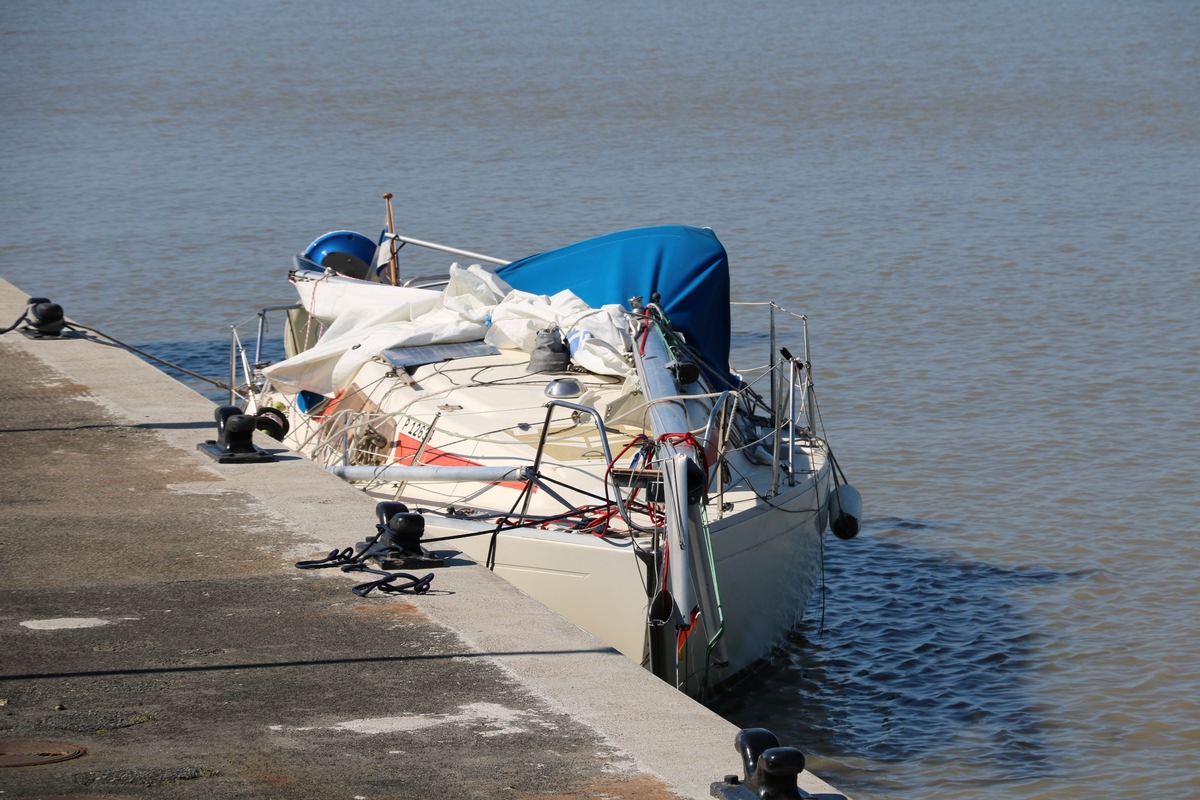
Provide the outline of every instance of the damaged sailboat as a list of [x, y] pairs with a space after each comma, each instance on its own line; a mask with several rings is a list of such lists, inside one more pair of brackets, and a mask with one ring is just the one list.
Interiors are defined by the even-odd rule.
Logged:
[[[705, 696], [769, 654], [799, 621], [818, 583], [826, 527], [844, 539], [857, 533], [861, 505], [820, 434], [804, 319], [768, 302], [755, 309], [771, 358], [757, 369], [730, 367], [731, 310], [728, 256], [711, 229], [662, 225], [609, 234], [511, 262], [394, 233], [390, 225], [380, 242], [346, 230], [325, 234], [296, 256], [289, 277], [301, 302], [286, 309], [286, 358], [273, 364], [246, 364], [251, 377], [242, 394], [263, 430], [381, 500], [394, 501], [419, 523], [426, 544], [444, 540], [690, 695]], [[404, 246], [460, 258], [432, 278], [406, 274]], [[776, 327], [786, 321], [797, 326], [799, 341], [777, 342]]]

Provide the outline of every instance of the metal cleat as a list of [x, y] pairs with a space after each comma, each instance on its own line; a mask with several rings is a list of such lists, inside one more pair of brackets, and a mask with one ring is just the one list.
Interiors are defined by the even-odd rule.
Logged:
[[803, 752], [793, 747], [780, 747], [778, 738], [771, 731], [761, 728], [751, 728], [740, 731], [735, 739], [735, 747], [742, 756], [745, 775], [744, 781], [739, 779], [737, 775], [726, 775], [723, 781], [711, 783], [711, 796], [725, 800], [796, 800], [813, 797], [798, 787], [797, 776], [803, 771], [805, 762]]
[[232, 406], [221, 406], [216, 409], [214, 415], [217, 423], [218, 439], [209, 440], [197, 445], [197, 449], [207, 454], [219, 463], [253, 463], [272, 462], [276, 460], [274, 455], [254, 445], [252, 439], [258, 421], [255, 416], [243, 414], [240, 408]]
[[356, 548], [360, 560], [375, 559], [383, 570], [426, 568], [444, 566], [444, 559], [427, 551], [421, 544], [425, 528], [425, 518], [420, 514], [411, 512], [403, 502], [385, 502], [377, 503], [376, 513], [379, 519], [376, 536], [358, 544]]

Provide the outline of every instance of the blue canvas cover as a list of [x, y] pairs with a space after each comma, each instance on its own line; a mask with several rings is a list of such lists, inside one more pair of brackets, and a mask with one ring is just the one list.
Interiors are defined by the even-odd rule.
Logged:
[[722, 376], [728, 373], [730, 341], [729, 281], [727, 253], [710, 229], [671, 225], [635, 229], [613, 233], [528, 257], [497, 268], [496, 273], [515, 289], [549, 296], [567, 288], [592, 307], [616, 303], [628, 308], [631, 296], [642, 296], [648, 304], [654, 292], [660, 293], [660, 304], [674, 329], [682, 334]]

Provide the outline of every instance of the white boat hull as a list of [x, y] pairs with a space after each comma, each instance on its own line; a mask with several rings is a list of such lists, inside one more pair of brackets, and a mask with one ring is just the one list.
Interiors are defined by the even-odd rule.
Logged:
[[[800, 622], [819, 582], [828, 512], [825, 501], [831, 481], [826, 467], [811, 484], [806, 481], [791, 493], [783, 492], [767, 504], [709, 524], [724, 622], [723, 638], [729, 666], [706, 670], [706, 644], [716, 631], [712, 620], [697, 619], [698, 631], [688, 639], [676, 680], [679, 689], [695, 695], [733, 680], [770, 654]], [[632, 659], [648, 666], [650, 657], [647, 621], [653, 577], [646, 562], [638, 558], [631, 541], [556, 531], [518, 529], [498, 533], [492, 563], [495, 573]], [[427, 546], [434, 551], [452, 548], [480, 564], [488, 563], [493, 537], [485, 534]], [[427, 540], [493, 527], [427, 517]], [[371, 491], [382, 499], [394, 497], [389, 484]]]
[[[725, 254], [709, 231], [669, 228], [635, 231], [611, 240], [617, 269], [647, 275], [629, 248], [649, 247], [648, 264], [688, 241], [695, 261], [684, 263], [674, 293], [700, 298], [678, 318], [678, 331], [658, 301], [659, 280], [651, 304], [589, 306], [566, 290], [545, 298], [513, 290], [484, 268], [452, 266], [445, 292], [383, 286], [333, 274], [299, 258], [292, 276], [307, 313], [288, 330], [297, 353], [251, 380], [250, 410], [288, 418], [286, 443], [382, 500], [401, 502], [422, 517], [428, 551], [459, 550], [688, 694], [701, 695], [732, 680], [773, 651], [800, 622], [820, 578], [834, 468], [827, 445], [816, 436], [809, 365], [775, 346], [775, 306], [770, 306], [771, 363], [737, 376], [723, 366], [729, 343], [707, 321], [729, 316], [711, 301], [728, 295]], [[584, 271], [603, 253], [602, 236], [576, 253]], [[314, 340], [315, 323], [329, 327]]]

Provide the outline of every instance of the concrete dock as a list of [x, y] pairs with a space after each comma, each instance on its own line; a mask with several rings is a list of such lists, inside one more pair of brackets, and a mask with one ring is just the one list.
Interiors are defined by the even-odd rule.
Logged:
[[[83, 336], [39, 341], [12, 331], [0, 341], [0, 797], [413, 798], [709, 798], [711, 783], [743, 770], [734, 746], [736, 728], [480, 566], [457, 559], [437, 570], [429, 594], [358, 597], [349, 590], [364, 578], [335, 570], [299, 571], [293, 564], [349, 546], [375, 533], [374, 500], [267, 439], [258, 443], [280, 457], [271, 464], [219, 465], [196, 448], [215, 435], [213, 403], [123, 350]], [[20, 317], [28, 296], [0, 279], [0, 328]], [[805, 771], [800, 787], [825, 800], [845, 797]], [[6, 766], [26, 752], [33, 764]]]

